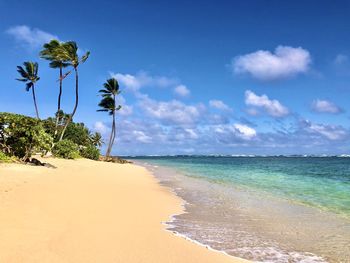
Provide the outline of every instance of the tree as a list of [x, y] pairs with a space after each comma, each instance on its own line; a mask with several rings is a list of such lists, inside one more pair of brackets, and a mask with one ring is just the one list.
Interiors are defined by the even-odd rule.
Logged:
[[73, 67], [75, 74], [75, 104], [73, 110], [64, 126], [64, 127], [60, 136], [60, 141], [62, 140], [67, 127], [72, 120], [76, 112], [79, 102], [79, 88], [78, 67], [79, 65], [87, 60], [90, 54], [90, 52], [89, 51], [85, 53], [82, 57], [79, 57], [78, 52], [78, 47], [75, 41], [69, 41], [64, 43], [63, 43], [61, 48], [59, 50], [61, 58], [65, 61], [67, 61], [68, 64]]
[[32, 95], [34, 103], [37, 119], [40, 119], [37, 104], [36, 102], [35, 87], [36, 82], [41, 78], [39, 77], [38, 76], [38, 64], [39, 63], [27, 61], [29, 62], [23, 62], [24, 68], [21, 66], [17, 66], [17, 71], [18, 71], [22, 78], [18, 78], [17, 80], [24, 82], [26, 82], [26, 91], [32, 90]]
[[58, 131], [59, 115], [61, 111], [62, 84], [63, 80], [63, 79], [69, 75], [71, 71], [69, 71], [63, 75], [63, 68], [65, 68], [69, 66], [69, 64], [66, 59], [67, 59], [64, 55], [63, 48], [64, 50], [64, 43], [60, 42], [57, 40], [52, 40], [48, 43], [44, 44], [43, 49], [40, 53], [40, 57], [42, 58], [50, 61], [50, 67], [55, 69], [59, 68], [59, 90], [57, 106], [56, 121], [55, 126], [54, 137], [56, 137]]
[[32, 152], [39, 152], [43, 154], [49, 150], [53, 140], [51, 136], [46, 133], [41, 121], [37, 119], [17, 114], [7, 113], [0, 113], [0, 151], [10, 156], [16, 156], [24, 161], [31, 157]]
[[89, 135], [91, 142], [95, 147], [101, 147], [103, 143], [102, 135], [98, 132], [96, 132], [94, 133]]
[[116, 134], [116, 123], [115, 119], [116, 115], [116, 111], [120, 110], [121, 109], [121, 105], [116, 106], [116, 96], [120, 93], [118, 81], [114, 78], [110, 78], [102, 85], [104, 85], [104, 89], [99, 90], [99, 92], [103, 98], [102, 99], [98, 105], [101, 109], [100, 109], [96, 111], [104, 112], [108, 112], [112, 117], [112, 129], [107, 149], [106, 153], [106, 157], [109, 157], [112, 149]]

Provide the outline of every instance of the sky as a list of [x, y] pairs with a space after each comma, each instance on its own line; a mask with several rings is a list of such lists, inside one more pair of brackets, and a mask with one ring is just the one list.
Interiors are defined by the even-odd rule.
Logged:
[[[23, 83], [15, 80], [18, 76], [15, 67], [26, 61], [38, 61], [40, 78], [36, 88], [39, 111], [44, 118], [54, 115], [57, 107], [58, 83], [58, 70], [49, 68], [48, 62], [37, 56], [43, 44], [54, 38], [63, 41], [73, 40], [78, 43], [80, 55], [89, 50], [91, 54], [87, 61], [79, 66], [80, 88], [80, 102], [74, 121], [86, 123], [90, 130], [101, 132], [107, 143], [112, 119], [105, 113], [97, 112], [99, 99], [98, 91], [110, 76], [118, 79], [122, 92], [117, 101], [123, 106], [117, 115], [117, 136], [112, 154], [123, 155], [221, 154], [251, 154], [268, 155], [291, 154], [350, 154], [350, 106], [349, 102], [350, 94], [350, 1], [262, 1], [79, 1], [60, 1], [58, 5], [45, 1], [0, 1], [0, 71], [0, 110], [35, 116], [31, 94], [25, 91]], [[74, 75], [72, 74], [63, 81], [62, 109], [66, 112], [71, 112], [74, 105]]]

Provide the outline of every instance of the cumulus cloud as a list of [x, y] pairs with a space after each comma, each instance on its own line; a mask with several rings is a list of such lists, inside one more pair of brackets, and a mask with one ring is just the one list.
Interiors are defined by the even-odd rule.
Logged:
[[121, 105], [122, 107], [118, 112], [117, 114], [119, 115], [126, 116], [130, 116], [133, 112], [133, 106], [131, 105], [126, 104], [126, 102], [125, 98], [121, 95], [120, 95], [116, 97], [116, 105]]
[[144, 110], [145, 113], [149, 116], [162, 121], [167, 124], [188, 125], [194, 124], [197, 120], [198, 121], [205, 109], [205, 107], [203, 104], [193, 105], [187, 105], [181, 102], [176, 100], [166, 101], [158, 101], [145, 97], [139, 104], [140, 108]]
[[273, 53], [265, 50], [261, 50], [234, 58], [232, 62], [233, 71], [237, 74], [248, 74], [257, 79], [265, 81], [277, 80], [294, 76], [298, 74], [308, 72], [311, 62], [310, 52], [300, 47], [296, 48], [285, 46], [278, 46]]
[[238, 124], [238, 123], [233, 125], [237, 132], [238, 132], [237, 135], [246, 140], [250, 140], [255, 137], [256, 137], [257, 133], [256, 130], [248, 126], [243, 124]]
[[257, 137], [257, 132], [252, 128], [244, 124], [236, 123], [232, 124], [218, 125], [216, 125], [212, 127], [213, 132], [215, 133], [210, 135], [215, 138], [220, 144], [227, 145], [234, 145], [251, 142], [252, 141]]
[[[248, 89], [245, 93], [245, 101], [246, 105], [251, 106], [258, 108], [262, 108], [268, 114], [274, 117], [283, 117], [289, 114], [289, 109], [284, 106], [277, 100], [272, 100], [266, 95], [265, 94], [260, 96], [249, 90]], [[258, 112], [254, 112], [254, 115], [258, 114], [256, 113]], [[250, 112], [253, 112], [251, 109]]]
[[332, 102], [326, 100], [322, 100], [318, 99], [312, 102], [312, 110], [316, 112], [323, 113], [328, 113], [337, 114], [342, 112], [343, 110], [335, 104]]
[[142, 143], [151, 143], [152, 141], [152, 137], [145, 134], [145, 132], [137, 130], [133, 130], [135, 131], [132, 131], [132, 133], [134, 137], [135, 140]]
[[225, 111], [232, 111], [232, 109], [222, 101], [220, 100], [210, 100], [209, 102], [209, 106], [213, 108], [214, 108]]
[[312, 134], [316, 134], [321, 135], [325, 137], [330, 140], [339, 140], [343, 139], [348, 136], [348, 131], [343, 128], [343, 127], [335, 125], [320, 124], [305, 120], [305, 121], [302, 122], [301, 126], [307, 131]]
[[174, 93], [179, 96], [182, 97], [188, 97], [190, 94], [190, 90], [184, 85], [179, 85], [174, 88]]
[[6, 33], [10, 35], [20, 44], [26, 45], [30, 47], [31, 48], [36, 48], [41, 47], [44, 43], [48, 42], [53, 39], [58, 39], [58, 37], [50, 33], [41, 30], [37, 28], [30, 28], [29, 26], [25, 25], [21, 25], [17, 26], [13, 26], [6, 30]]
[[108, 132], [108, 128], [107, 125], [100, 121], [99, 121], [95, 122], [95, 123], [93, 127], [94, 131], [101, 133], [103, 135], [104, 135]]
[[165, 87], [169, 87], [177, 84], [178, 81], [175, 79], [162, 76], [155, 76], [149, 75], [147, 72], [141, 71], [134, 75], [130, 74], [114, 73], [110, 73], [111, 77], [113, 77], [117, 79], [121, 86], [126, 88], [128, 90], [135, 92], [139, 91], [140, 88], [148, 86], [159, 87], [163, 88]]

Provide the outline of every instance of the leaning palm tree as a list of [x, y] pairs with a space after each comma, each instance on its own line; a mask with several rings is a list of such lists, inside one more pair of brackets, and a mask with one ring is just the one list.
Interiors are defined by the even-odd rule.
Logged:
[[67, 73], [63, 74], [63, 68], [65, 68], [70, 65], [69, 64], [65, 59], [63, 56], [62, 52], [63, 46], [64, 43], [60, 42], [57, 40], [53, 39], [48, 43], [44, 44], [43, 49], [40, 53], [40, 57], [42, 58], [50, 61], [50, 67], [55, 69], [59, 69], [59, 90], [57, 106], [56, 119], [55, 129], [54, 133], [55, 137], [56, 137], [58, 130], [59, 116], [58, 112], [59, 113], [61, 110], [62, 84], [63, 80], [70, 72], [69, 70]]
[[37, 104], [36, 102], [35, 87], [36, 82], [41, 78], [39, 77], [38, 76], [38, 64], [39, 63], [27, 61], [29, 62], [23, 62], [24, 68], [21, 66], [17, 66], [17, 70], [21, 76], [23, 78], [18, 78], [17, 80], [24, 82], [26, 82], [26, 91], [32, 90], [32, 95], [34, 103], [37, 118], [40, 119]]
[[59, 139], [61, 141], [68, 126], [72, 120], [76, 112], [78, 106], [79, 100], [79, 86], [78, 71], [78, 67], [80, 63], [84, 63], [88, 58], [90, 54], [90, 52], [89, 51], [85, 53], [82, 57], [79, 57], [78, 52], [78, 47], [75, 41], [69, 41], [64, 43], [63, 43], [61, 48], [59, 49], [60, 55], [63, 60], [63, 61], [67, 61], [68, 64], [73, 67], [75, 74], [75, 104], [73, 110], [64, 126]]
[[112, 129], [106, 153], [106, 154], [107, 159], [110, 155], [115, 138], [116, 134], [116, 123], [115, 119], [116, 115], [116, 111], [120, 110], [121, 109], [121, 105], [116, 106], [116, 96], [120, 93], [118, 81], [114, 78], [112, 78], [107, 80], [104, 84], [104, 89], [99, 90], [99, 92], [103, 98], [102, 99], [98, 105], [101, 109], [100, 109], [96, 111], [107, 112], [112, 116]]

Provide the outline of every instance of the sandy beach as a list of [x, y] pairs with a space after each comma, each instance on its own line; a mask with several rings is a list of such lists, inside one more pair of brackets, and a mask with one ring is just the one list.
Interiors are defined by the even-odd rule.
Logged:
[[53, 262], [99, 262], [104, 263], [113, 262], [244, 262], [244, 261], [213, 251], [177, 236], [166, 230], [163, 224], [173, 214], [182, 213], [181, 200], [165, 188], [159, 185], [154, 177], [144, 168], [129, 164], [116, 164], [93, 161], [83, 159], [75, 160], [48, 159], [44, 160], [58, 167], [56, 169], [15, 164], [0, 164], [0, 262], [14, 263], [19, 262]]

